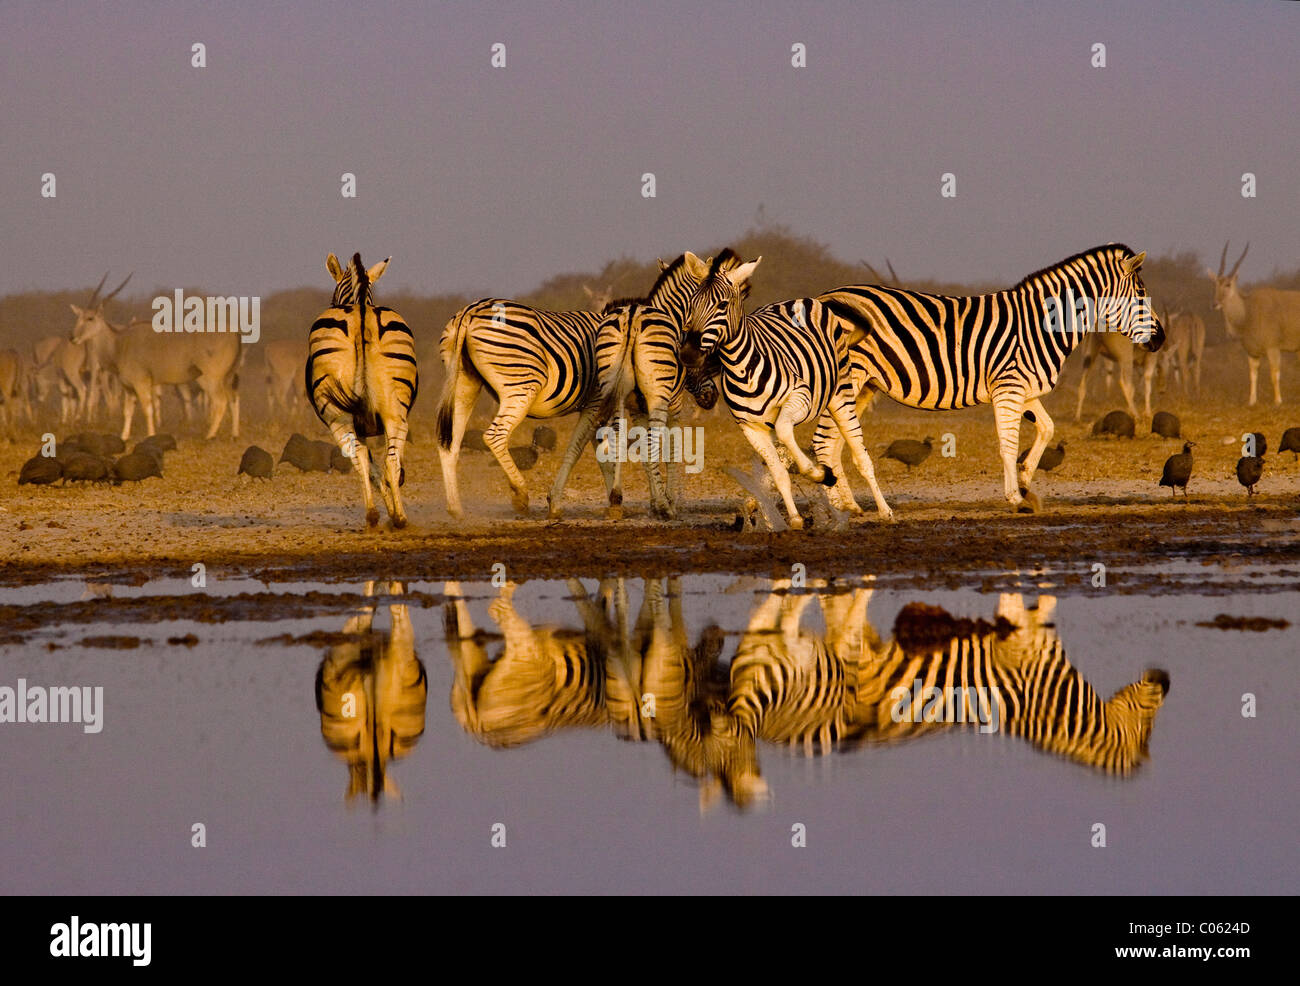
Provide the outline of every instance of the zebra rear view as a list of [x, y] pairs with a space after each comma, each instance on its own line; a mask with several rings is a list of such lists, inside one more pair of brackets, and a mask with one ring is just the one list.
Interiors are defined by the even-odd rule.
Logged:
[[331, 304], [312, 324], [305, 374], [306, 392], [319, 418], [326, 424], [343, 453], [350, 458], [361, 480], [367, 525], [376, 527], [380, 516], [373, 500], [371, 461], [366, 438], [385, 438], [386, 456], [375, 477], [394, 528], [404, 527], [407, 521], [399, 489], [404, 479], [402, 460], [408, 429], [408, 415], [418, 393], [418, 373], [413, 334], [400, 315], [390, 309], [373, 306], [372, 285], [385, 271], [390, 257], [367, 270], [356, 253], [346, 268], [330, 253], [326, 265], [337, 283]]

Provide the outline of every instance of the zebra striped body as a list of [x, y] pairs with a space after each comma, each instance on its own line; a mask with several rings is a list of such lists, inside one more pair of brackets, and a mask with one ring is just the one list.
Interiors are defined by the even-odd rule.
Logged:
[[[603, 315], [588, 311], [547, 312], [502, 299], [483, 299], [461, 310], [448, 322], [441, 339], [441, 355], [447, 374], [437, 418], [439, 451], [449, 512], [455, 517], [462, 516], [456, 468], [468, 419], [480, 392], [485, 386], [499, 402], [498, 412], [483, 437], [509, 480], [514, 508], [522, 514], [528, 511], [528, 495], [525, 482], [509, 453], [509, 438], [525, 417], [542, 418], [558, 417], [583, 408], [596, 381], [595, 337]], [[601, 463], [607, 487], [612, 488], [612, 464]]]
[[[1025, 609], [1021, 597], [1007, 594], [1000, 603], [997, 623], [953, 619], [940, 609], [912, 604], [899, 615], [894, 638], [879, 646], [865, 623], [865, 605], [847, 604], [848, 625], [828, 611], [826, 638], [799, 631], [799, 616], [810, 597], [774, 593], [756, 612], [732, 662], [729, 710], [745, 732], [815, 754], [860, 742], [899, 742], [961, 723], [1024, 738], [1041, 749], [1107, 772], [1126, 774], [1147, 758], [1150, 732], [1169, 685], [1168, 674], [1154, 669], [1104, 702], [1067, 659], [1050, 619], [1052, 601], [1043, 598], [1038, 609]], [[952, 688], [953, 703], [922, 704], [931, 688]]]
[[849, 361], [850, 332], [832, 310], [816, 299], [806, 298], [769, 305], [745, 316], [742, 303], [751, 277], [761, 258], [728, 271], [716, 261], [691, 303], [687, 326], [688, 338], [697, 339], [701, 361], [716, 355], [721, 367], [721, 393], [734, 419], [764, 462], [782, 496], [792, 527], [803, 527], [794, 503], [788, 473], [778, 456], [772, 437], [773, 432], [789, 452], [802, 476], [831, 487], [835, 481], [835, 471], [824, 453], [828, 444], [824, 436], [817, 446], [819, 464], [812, 463], [795, 440], [794, 426], [822, 417], [824, 411], [848, 442], [857, 467], [876, 493], [879, 512], [886, 520], [893, 515], [877, 488], [870, 459], [863, 445], [860, 424], [854, 412]]
[[403, 478], [403, 453], [408, 430], [408, 415], [418, 393], [418, 371], [413, 334], [397, 312], [372, 305], [371, 286], [386, 271], [387, 259], [365, 270], [357, 253], [344, 269], [332, 253], [326, 262], [337, 283], [331, 304], [311, 326], [305, 374], [306, 393], [312, 405], [360, 476], [368, 526], [375, 526], [380, 518], [373, 500], [370, 456], [365, 439], [383, 437], [386, 441], [386, 454], [377, 478], [392, 524], [399, 528], [407, 524], [400, 489]]
[[[388, 772], [389, 762], [409, 754], [424, 732], [428, 685], [425, 669], [415, 654], [414, 634], [406, 604], [390, 604], [391, 630], [382, 632], [372, 628], [376, 604], [369, 601], [343, 625], [344, 641], [332, 646], [317, 671], [315, 691], [323, 741], [349, 768], [348, 801], [364, 793], [375, 803], [385, 794], [401, 794]], [[396, 581], [387, 586], [390, 595], [403, 595], [404, 585]], [[370, 581], [365, 588], [365, 596], [375, 596], [376, 584]]]
[[[672, 417], [681, 412], [688, 391], [699, 405], [709, 409], [716, 400], [717, 389], [708, 377], [687, 368], [681, 356], [687, 306], [709, 269], [709, 263], [686, 253], [664, 267], [646, 299], [627, 299], [607, 304], [594, 341], [598, 382], [585, 407], [549, 497], [551, 517], [559, 516], [562, 490], [584, 444], [594, 435], [597, 426], [620, 414], [631, 394], [639, 392], [646, 406], [651, 451], [646, 466], [654, 514], [666, 518], [676, 517], [676, 505], [666, 479], [678, 471], [662, 467], [663, 437]], [[621, 462], [614, 463], [614, 485], [610, 491], [610, 517], [621, 515]], [[729, 259], [721, 260], [727, 270], [735, 267], [739, 260], [728, 251]]]
[[[993, 403], [1004, 471], [1004, 494], [1014, 508], [1023, 502], [1039, 460], [1054, 430], [1039, 398], [1053, 390], [1066, 359], [1088, 332], [1109, 329], [1154, 353], [1164, 341], [1164, 330], [1149, 303], [1139, 270], [1145, 257], [1119, 243], [1083, 252], [1028, 276], [1009, 290], [982, 296], [952, 297], [881, 286], [850, 286], [819, 296], [820, 301], [859, 333], [852, 352], [853, 386], [869, 400], [876, 390], [907, 406], [940, 411]], [[1036, 424], [1037, 436], [1018, 478], [1019, 423], [1026, 411]], [[818, 435], [834, 444], [833, 461], [838, 461], [839, 448], [828, 422], [822, 422]], [[836, 500], [856, 510], [846, 490], [836, 489]]]

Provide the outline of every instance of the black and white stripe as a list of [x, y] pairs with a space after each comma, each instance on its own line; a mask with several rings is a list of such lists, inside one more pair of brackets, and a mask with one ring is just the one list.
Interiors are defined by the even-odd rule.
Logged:
[[762, 258], [727, 270], [722, 265], [726, 252], [717, 259], [691, 303], [687, 324], [688, 341], [697, 343], [697, 364], [716, 356], [721, 368], [721, 395], [744, 434], [764, 462], [785, 503], [791, 527], [800, 528], [803, 523], [794, 504], [789, 477], [773, 443], [773, 433], [790, 454], [802, 476], [829, 486], [836, 482], [827, 437], [822, 435], [815, 447], [819, 463], [812, 462], [795, 440], [794, 427], [826, 414], [847, 441], [856, 466], [875, 492], [879, 514], [888, 520], [893, 514], [876, 487], [873, 467], [862, 442], [861, 427], [854, 410], [849, 371], [849, 347], [852, 337], [845, 323], [817, 299], [805, 298], [772, 304], [746, 315], [742, 308], [752, 273]]
[[[457, 464], [467, 423], [480, 391], [486, 387], [499, 403], [498, 412], [483, 438], [508, 478], [516, 511], [528, 512], [527, 485], [509, 453], [510, 436], [525, 417], [542, 418], [560, 417], [583, 408], [594, 388], [596, 379], [595, 337], [603, 316], [600, 312], [580, 311], [555, 312], [536, 309], [504, 299], [488, 298], [461, 309], [447, 324], [441, 340], [441, 357], [448, 374], [438, 409], [437, 432], [448, 510], [455, 518], [463, 515], [457, 480]], [[613, 488], [613, 464], [601, 462], [607, 488]]]
[[[989, 403], [994, 407], [1007, 500], [1016, 508], [1022, 503], [1040, 458], [1054, 431], [1040, 398], [1054, 389], [1067, 357], [1090, 331], [1117, 331], [1153, 353], [1163, 344], [1164, 330], [1151, 305], [1139, 271], [1145, 256], [1121, 244], [1110, 244], [1078, 254], [1028, 276], [1008, 290], [982, 296], [944, 296], [883, 286], [850, 286], [821, 295], [818, 300], [858, 332], [851, 352], [855, 394], [869, 399], [877, 390], [908, 406], [941, 411]], [[1038, 434], [1018, 478], [1016, 464], [1022, 414], [1034, 421]], [[818, 428], [834, 448], [832, 461], [838, 461], [839, 443], [826, 420]], [[836, 501], [854, 510], [851, 497], [836, 489]]]
[[[684, 254], [665, 266], [645, 299], [623, 299], [607, 305], [594, 342], [598, 383], [585, 407], [550, 494], [551, 517], [558, 516], [560, 499], [568, 476], [584, 445], [599, 426], [622, 414], [628, 398], [638, 393], [645, 404], [650, 443], [649, 461], [645, 462], [654, 514], [668, 519], [676, 516], [675, 492], [667, 481], [677, 471], [664, 468], [662, 452], [667, 427], [684, 406], [687, 392], [706, 410], [715, 404], [718, 390], [710, 378], [684, 363], [681, 355], [687, 306], [709, 271], [712, 258], [701, 260], [692, 254]], [[610, 491], [611, 516], [618, 516], [621, 499], [621, 463], [615, 462], [615, 485]], [[733, 269], [740, 261], [727, 250], [728, 259], [720, 258], [723, 269]]]
[[372, 285], [385, 271], [390, 257], [367, 270], [356, 253], [345, 269], [332, 253], [327, 257], [327, 267], [337, 283], [331, 304], [312, 324], [305, 373], [306, 391], [311, 404], [345, 454], [350, 457], [361, 479], [368, 526], [376, 525], [380, 516], [373, 502], [370, 454], [365, 439], [385, 438], [386, 453], [382, 467], [376, 469], [376, 479], [394, 527], [404, 527], [407, 521], [399, 488], [404, 480], [403, 455], [408, 429], [408, 415], [418, 393], [418, 371], [413, 334], [400, 315], [390, 309], [373, 306]]

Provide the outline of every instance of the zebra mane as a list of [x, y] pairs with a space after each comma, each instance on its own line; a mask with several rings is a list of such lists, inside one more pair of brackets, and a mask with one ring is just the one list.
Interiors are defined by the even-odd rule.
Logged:
[[660, 273], [649, 292], [642, 298], [634, 299], [638, 301], [643, 301], [652, 296], [665, 284], [666, 284], [685, 263], [685, 254], [683, 253], [676, 258], [665, 268]]
[[636, 305], [644, 305], [647, 298], [630, 296], [628, 297], [614, 299], [607, 303], [601, 311], [601, 314], [609, 314], [618, 310]]
[[1124, 243], [1110, 243], [1082, 251], [1053, 264], [1038, 270], [1024, 277], [1012, 287], [1012, 290], [1027, 286], [1042, 276], [1058, 271], [1062, 268], [1067, 267], [1077, 261], [1097, 256], [1108, 251], [1117, 251], [1126, 257], [1136, 255], [1134, 251]]
[[370, 284], [367, 271], [362, 263], [359, 252], [352, 257], [352, 265], [354, 269], [356, 278], [356, 285], [354, 297], [356, 304], [360, 306], [370, 302]]
[[[714, 259], [705, 280], [706, 285], [716, 276], [720, 276], [725, 270], [732, 269], [740, 265], [743, 260], [729, 247], [723, 249]], [[740, 288], [740, 296], [742, 300], [746, 299], [750, 292], [751, 283], [747, 282]]]

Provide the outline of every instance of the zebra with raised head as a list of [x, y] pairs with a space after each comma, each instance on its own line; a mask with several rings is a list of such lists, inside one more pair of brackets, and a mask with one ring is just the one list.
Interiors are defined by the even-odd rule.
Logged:
[[306, 392], [313, 408], [360, 476], [368, 526], [378, 525], [379, 513], [373, 501], [371, 461], [366, 438], [385, 438], [386, 456], [375, 477], [394, 528], [404, 527], [407, 521], [400, 490], [404, 478], [403, 453], [408, 431], [408, 415], [418, 393], [418, 367], [412, 330], [394, 310], [373, 305], [372, 285], [384, 273], [391, 257], [365, 269], [357, 253], [345, 268], [331, 252], [326, 266], [337, 283], [330, 306], [314, 322], [310, 330], [305, 375]]
[[[1040, 400], [1055, 387], [1066, 358], [1091, 331], [1117, 331], [1152, 353], [1159, 349], [1166, 334], [1151, 305], [1140, 271], [1145, 256], [1120, 243], [1087, 250], [1027, 276], [1010, 289], [982, 296], [943, 296], [879, 285], [846, 287], [821, 295], [817, 300], [859, 332], [852, 353], [854, 386], [860, 393], [859, 411], [879, 391], [908, 406], [934, 411], [992, 403], [1003, 465], [1005, 498], [1017, 510], [1025, 500], [1040, 457], [1053, 435], [1053, 425]], [[1036, 426], [1036, 440], [1017, 475], [1021, 415], [1030, 418]], [[838, 462], [840, 441], [825, 421], [819, 427], [819, 437], [833, 445], [832, 462]], [[859, 510], [850, 493], [836, 484], [831, 496], [846, 509]]]
[[[717, 390], [712, 380], [682, 357], [687, 305], [709, 272], [713, 259], [703, 260], [687, 252], [668, 264], [661, 262], [661, 273], [645, 298], [617, 300], [607, 305], [595, 339], [597, 384], [585, 406], [549, 496], [550, 516], [559, 516], [562, 491], [583, 446], [596, 434], [597, 426], [620, 415], [629, 397], [638, 392], [646, 405], [649, 445], [645, 464], [655, 516], [671, 519], [677, 515], [671, 478], [677, 472], [664, 464], [670, 419], [682, 411], [687, 393], [706, 411], [717, 401]], [[621, 462], [615, 461], [614, 484], [610, 491], [610, 517], [618, 516], [621, 503]], [[733, 270], [741, 261], [731, 250], [724, 250], [717, 258], [718, 269]]]
[[[485, 385], [498, 401], [498, 411], [483, 439], [508, 478], [514, 510], [526, 515], [529, 501], [526, 482], [509, 453], [510, 436], [525, 417], [546, 418], [559, 417], [581, 409], [590, 398], [596, 378], [595, 337], [604, 314], [590, 311], [549, 312], [504, 299], [485, 298], [462, 309], [446, 324], [439, 349], [447, 375], [437, 414], [437, 436], [448, 511], [455, 518], [464, 515], [458, 489], [457, 464], [467, 424], [478, 396]], [[597, 457], [608, 491], [613, 489], [613, 464]]]
[[794, 427], [819, 418], [837, 428], [849, 445], [856, 467], [872, 488], [881, 518], [892, 519], [892, 513], [878, 489], [869, 455], [864, 447], [849, 374], [849, 349], [854, 332], [818, 299], [804, 298], [772, 304], [745, 315], [743, 305], [752, 275], [761, 258], [727, 270], [716, 259], [690, 304], [686, 328], [688, 340], [698, 349], [697, 368], [716, 356], [720, 364], [721, 394], [744, 435], [764, 462], [784, 502], [791, 528], [804, 526], [794, 502], [787, 468], [781, 462], [773, 441], [773, 433], [791, 455], [801, 476], [830, 487], [837, 481], [830, 456], [829, 429], [819, 428], [814, 450], [819, 462], [811, 461], [794, 438]]

